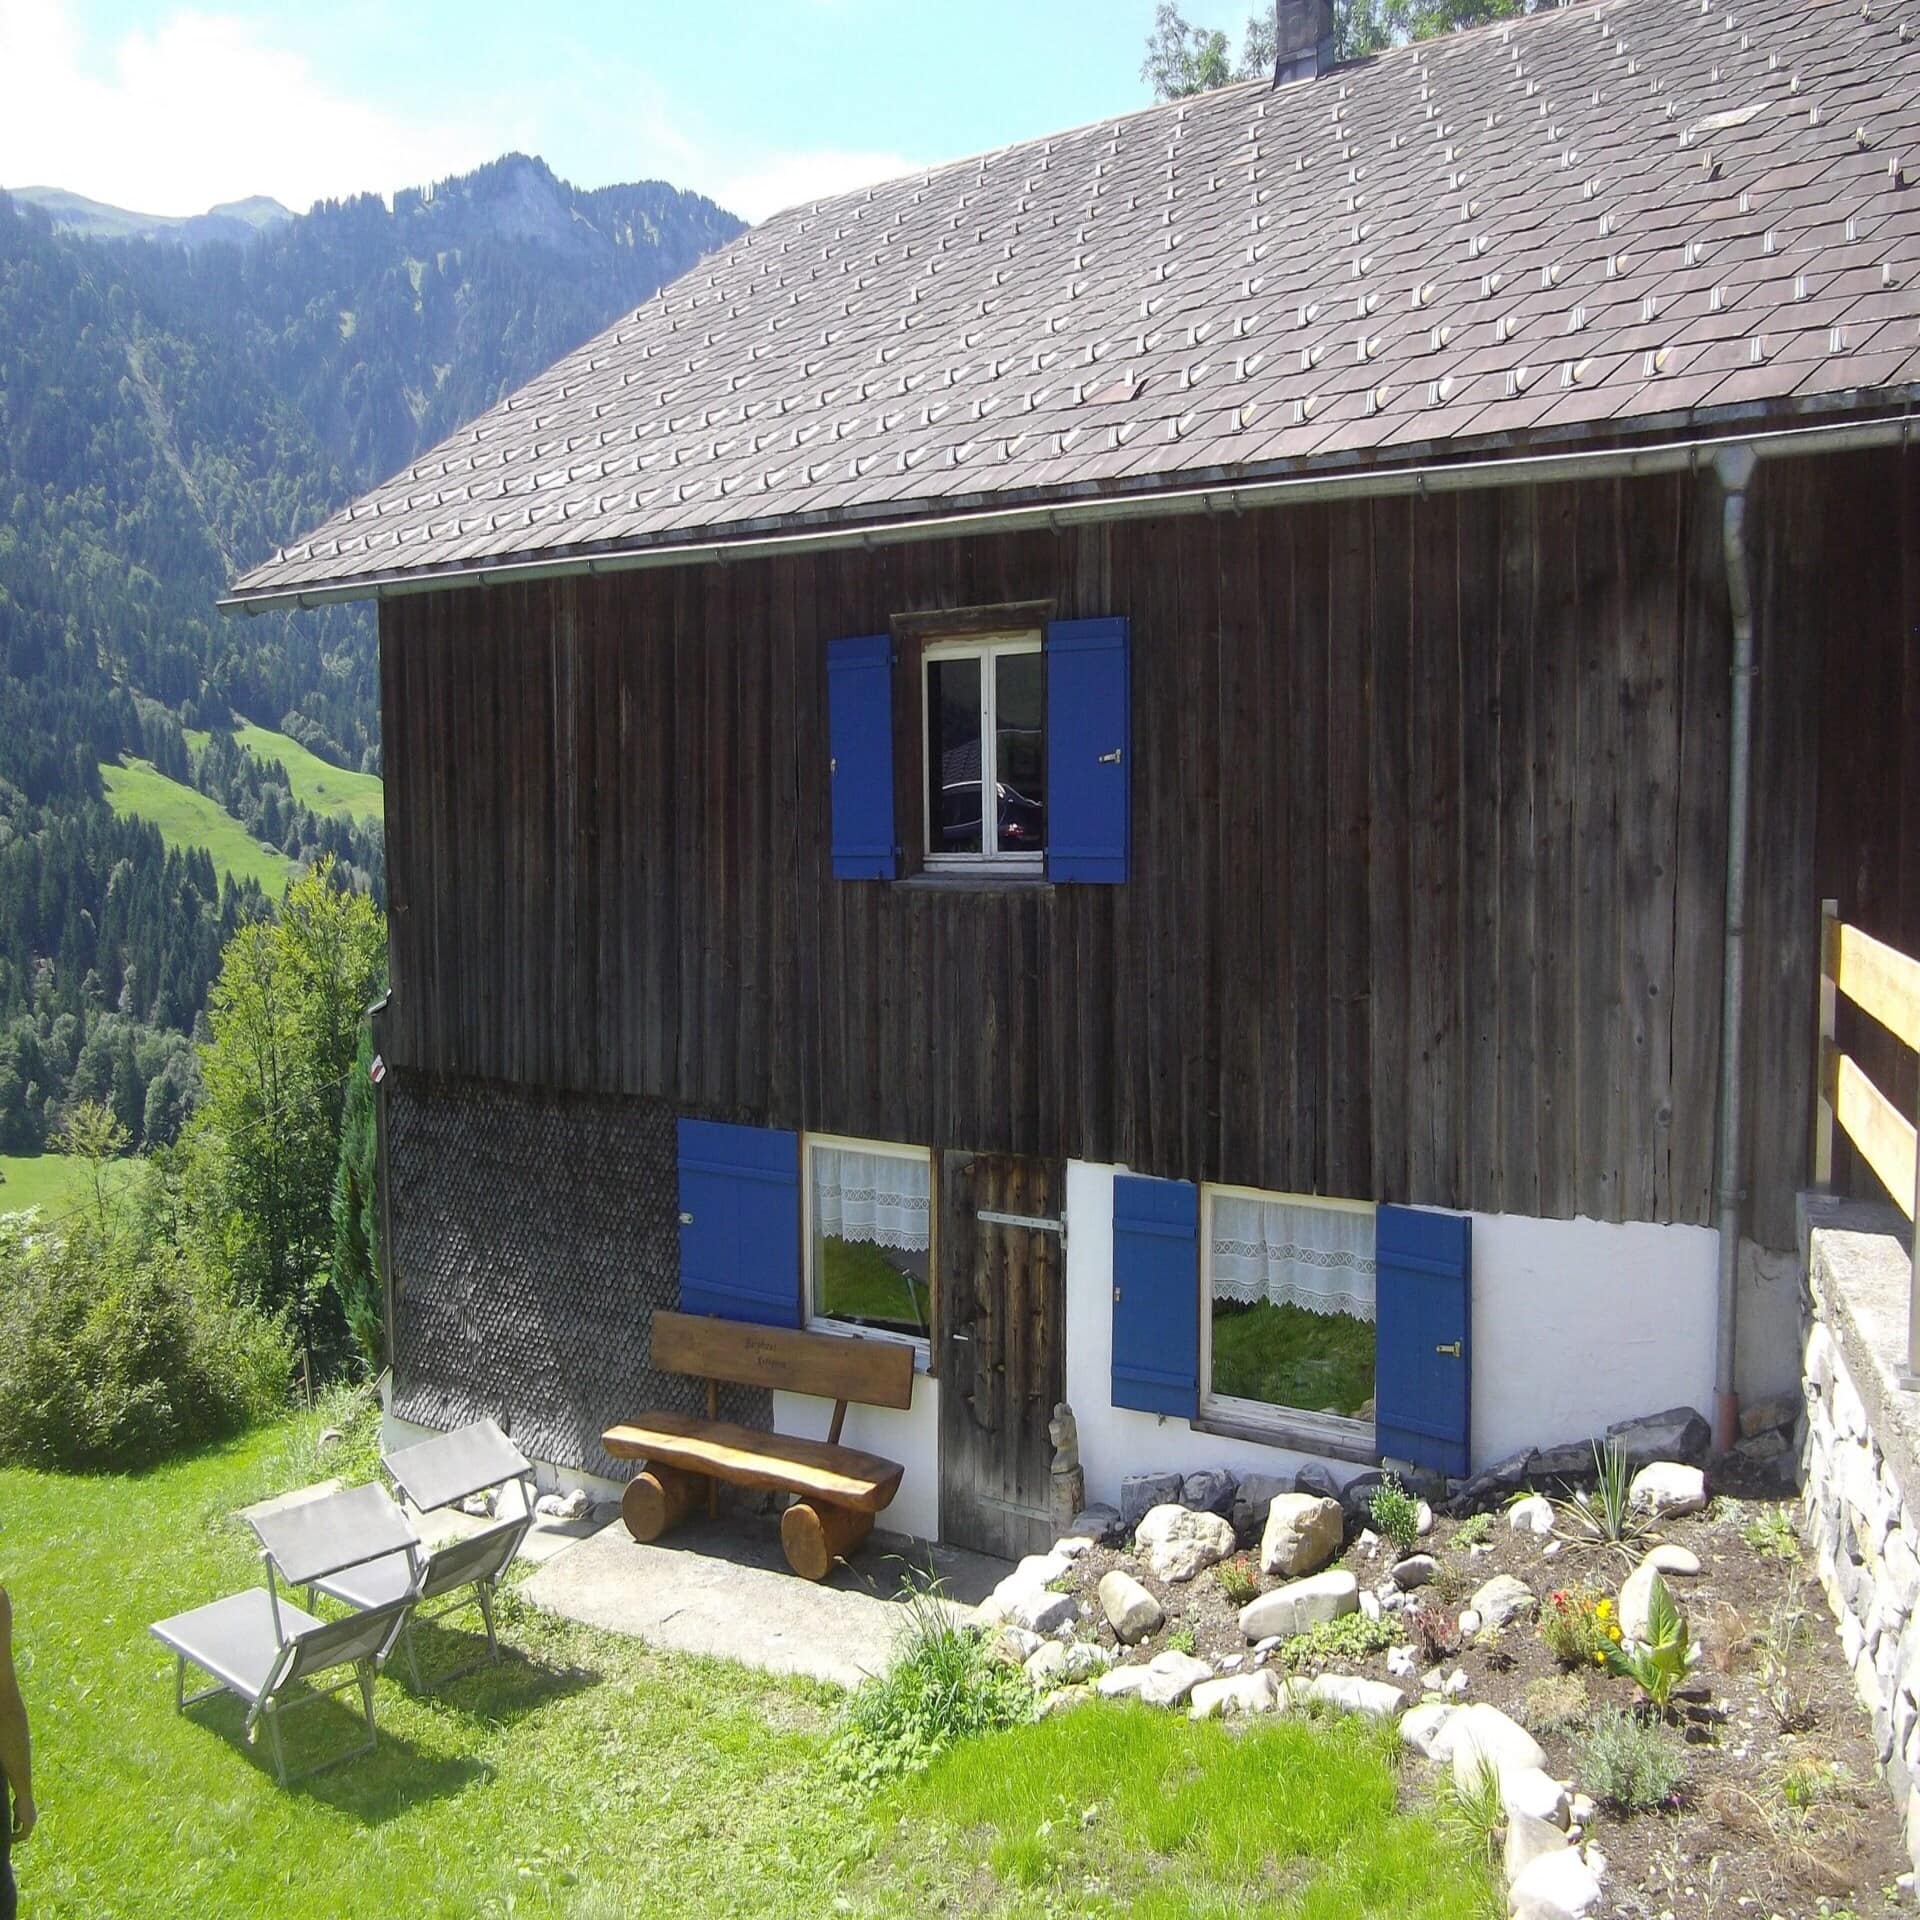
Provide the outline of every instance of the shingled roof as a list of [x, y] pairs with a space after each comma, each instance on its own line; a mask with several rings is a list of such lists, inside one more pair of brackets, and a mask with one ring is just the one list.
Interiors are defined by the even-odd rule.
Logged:
[[1910, 401], [1920, 361], [1920, 0], [1588, 0], [1585, 4], [1392, 52], [1291, 87], [1237, 86], [790, 210], [752, 230], [410, 467], [243, 577], [230, 605], [345, 593], [846, 524], [868, 525], [1352, 467], [1504, 456], [1582, 441], [1712, 430]]

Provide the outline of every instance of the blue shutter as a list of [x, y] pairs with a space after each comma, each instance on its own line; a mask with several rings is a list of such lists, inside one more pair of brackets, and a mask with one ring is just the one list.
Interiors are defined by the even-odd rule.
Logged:
[[678, 1124], [680, 1235], [680, 1307], [683, 1312], [793, 1328], [801, 1323], [798, 1137], [794, 1132], [683, 1119]]
[[[1382, 1205], [1376, 1215], [1376, 1445], [1380, 1455], [1461, 1476], [1469, 1472], [1471, 1344], [1471, 1216]], [[1440, 1351], [1458, 1345], [1458, 1354]]]
[[892, 640], [888, 634], [831, 641], [827, 649], [829, 745], [831, 759], [832, 869], [837, 879], [894, 879], [896, 872], [896, 836], [893, 770]]
[[1051, 622], [1046, 637], [1047, 703], [1047, 872], [1054, 881], [1119, 884], [1128, 878], [1131, 749], [1129, 735], [1129, 627], [1125, 618]]
[[1151, 1412], [1197, 1417], [1199, 1384], [1198, 1191], [1192, 1183], [1117, 1174], [1114, 1181], [1111, 1404]]

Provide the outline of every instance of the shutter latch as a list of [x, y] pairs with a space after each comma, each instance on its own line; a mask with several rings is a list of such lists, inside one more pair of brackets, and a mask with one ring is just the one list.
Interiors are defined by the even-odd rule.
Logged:
[[1458, 1359], [1462, 1357], [1462, 1343], [1459, 1339], [1450, 1343], [1436, 1345], [1435, 1351], [1437, 1355], [1451, 1357]]
[[681, 1226], [692, 1226], [694, 1222], [694, 1213], [682, 1211], [678, 1217]]
[[1122, 749], [1117, 748], [1098, 756], [1098, 763], [1118, 765], [1122, 759]]

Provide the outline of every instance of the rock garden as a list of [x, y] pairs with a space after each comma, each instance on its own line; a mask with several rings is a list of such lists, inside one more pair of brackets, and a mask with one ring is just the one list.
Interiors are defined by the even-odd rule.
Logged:
[[1085, 1511], [1049, 1552], [1023, 1561], [981, 1609], [996, 1660], [1023, 1668], [1051, 1714], [1129, 1699], [1197, 1720], [1357, 1713], [1397, 1721], [1404, 1750], [1403, 1799], [1430, 1799], [1484, 1842], [1517, 1917], [1871, 1914], [1910, 1904], [1911, 1878], [1896, 1811], [1877, 1774], [1874, 1727], [1860, 1706], [1799, 1535], [1800, 1508], [1776, 1486], [1783, 1449], [1761, 1448], [1705, 1466], [1706, 1424], [1686, 1411], [1622, 1427], [1589, 1448], [1522, 1457], [1468, 1485], [1411, 1487], [1374, 1472], [1339, 1486], [1317, 1466], [1284, 1481], [1213, 1473], [1133, 1477], [1119, 1507]]

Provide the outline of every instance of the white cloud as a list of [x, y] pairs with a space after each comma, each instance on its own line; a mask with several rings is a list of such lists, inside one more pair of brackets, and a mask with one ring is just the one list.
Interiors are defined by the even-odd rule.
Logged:
[[740, 170], [722, 175], [712, 186], [703, 188], [714, 200], [753, 223], [800, 203], [853, 191], [920, 170], [923, 164], [896, 152], [823, 150], [762, 155]]
[[102, 70], [88, 66], [67, 0], [0, 0], [0, 72], [7, 76], [5, 113], [0, 115], [0, 184], [52, 184], [145, 213], [186, 214], [246, 193], [266, 193], [301, 211], [317, 198], [422, 182], [476, 165], [514, 144], [527, 129], [467, 126], [411, 113], [404, 121], [346, 98], [319, 81], [301, 55], [267, 44], [249, 22], [186, 9], [118, 40]]

